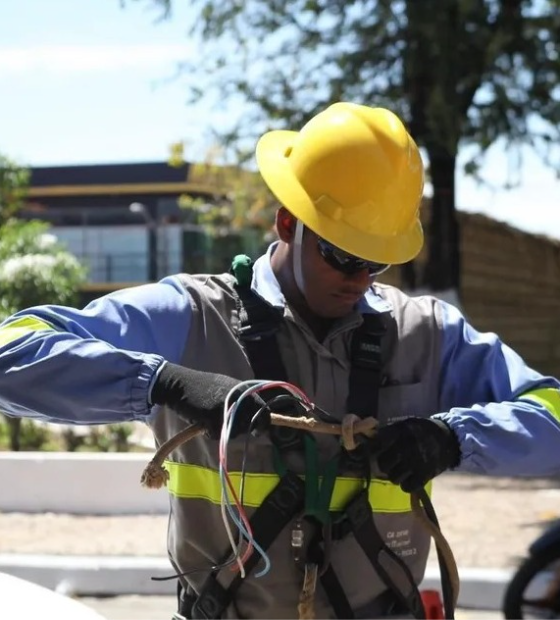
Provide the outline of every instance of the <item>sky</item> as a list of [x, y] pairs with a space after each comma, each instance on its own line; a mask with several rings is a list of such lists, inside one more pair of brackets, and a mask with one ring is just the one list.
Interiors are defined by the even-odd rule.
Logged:
[[[207, 128], [221, 126], [228, 114], [201, 106], [187, 105], [184, 81], [176, 78], [177, 64], [186, 59], [196, 59], [197, 51], [188, 37], [189, 1], [175, 0], [176, 10], [172, 20], [158, 21], [158, 12], [148, 0], [126, 0], [124, 9], [119, 0], [2, 0], [0, 4], [0, 152], [24, 165], [35, 166], [154, 161], [167, 161], [172, 143], [184, 140], [186, 160], [200, 160], [207, 149]], [[501, 188], [508, 177], [508, 151], [499, 143], [491, 149], [481, 172], [492, 186], [481, 186], [461, 173], [462, 164], [468, 160], [469, 152], [465, 148], [460, 152], [457, 176], [457, 206], [463, 210], [483, 213], [522, 229], [560, 239], [560, 179], [555, 171], [545, 167], [531, 151], [524, 152], [519, 185], [510, 191]]]

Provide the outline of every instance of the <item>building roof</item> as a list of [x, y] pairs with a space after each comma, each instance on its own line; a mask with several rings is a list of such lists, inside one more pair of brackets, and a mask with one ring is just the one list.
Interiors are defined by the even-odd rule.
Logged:
[[190, 165], [186, 163], [177, 168], [161, 162], [142, 163], [103, 164], [85, 165], [34, 167], [31, 171], [30, 185], [34, 188], [68, 185], [117, 184], [150, 183], [179, 183], [187, 181]]
[[27, 194], [30, 199], [37, 199], [59, 197], [94, 196], [143, 195], [157, 194], [179, 195], [188, 193], [205, 195], [219, 193], [220, 189], [215, 185], [193, 175], [194, 168], [188, 163], [172, 166], [165, 162], [148, 162], [141, 163], [103, 164], [63, 166], [35, 167], [31, 169], [30, 187]]

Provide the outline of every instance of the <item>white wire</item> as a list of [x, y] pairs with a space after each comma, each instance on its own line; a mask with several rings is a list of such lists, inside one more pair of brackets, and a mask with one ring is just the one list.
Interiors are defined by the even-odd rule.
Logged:
[[[239, 549], [233, 535], [228, 518], [228, 512], [231, 519], [265, 561], [265, 568], [254, 576], [262, 577], [270, 570], [271, 564], [268, 556], [245, 526], [240, 515], [238, 519], [228, 498], [228, 487], [225, 475], [227, 469], [227, 447], [239, 403], [247, 396], [264, 386], [273, 387], [281, 384], [285, 389], [289, 389], [289, 385], [282, 381], [252, 380], [241, 381], [229, 391], [224, 402], [223, 421], [219, 444], [220, 454], [223, 454], [223, 461], [220, 457], [219, 470], [221, 485], [221, 499], [220, 504], [222, 520], [238, 565], [240, 569], [241, 579], [246, 576]], [[233, 405], [229, 405], [232, 395], [242, 389], [246, 388]], [[299, 395], [295, 391], [290, 390], [298, 399]]]
[[225, 482], [224, 467], [227, 472], [227, 446], [233, 423], [233, 416], [229, 415], [230, 406], [229, 403], [232, 396], [236, 392], [242, 387], [260, 386], [263, 381], [249, 380], [240, 383], [230, 390], [226, 397], [224, 404], [222, 431], [220, 437], [220, 453], [223, 454], [223, 463], [220, 457], [220, 479], [222, 483], [221, 488], [221, 500], [220, 505], [222, 520], [231, 546], [240, 570], [240, 574], [241, 578], [245, 578], [246, 574], [239, 549], [233, 535], [227, 513], [228, 504], [227, 485]]

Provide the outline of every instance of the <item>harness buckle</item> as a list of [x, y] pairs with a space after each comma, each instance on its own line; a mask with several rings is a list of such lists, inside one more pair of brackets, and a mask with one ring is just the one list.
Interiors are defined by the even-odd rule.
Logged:
[[291, 544], [292, 554], [295, 562], [298, 567], [301, 567], [302, 555], [304, 544], [304, 533], [300, 518], [295, 523], [291, 533]]

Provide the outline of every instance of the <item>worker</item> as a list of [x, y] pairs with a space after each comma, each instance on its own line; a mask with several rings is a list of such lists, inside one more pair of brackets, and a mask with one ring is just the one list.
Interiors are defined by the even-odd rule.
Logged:
[[[560, 382], [532, 369], [494, 334], [477, 332], [456, 307], [431, 296], [410, 297], [398, 289], [375, 281], [386, 269], [415, 259], [424, 244], [419, 210], [425, 182], [420, 152], [399, 118], [389, 110], [339, 101], [314, 116], [298, 131], [269, 131], [257, 142], [256, 159], [261, 176], [279, 202], [275, 223], [278, 238], [256, 262], [238, 255], [227, 274], [174, 274], [159, 281], [110, 293], [79, 309], [49, 305], [28, 308], [6, 319], [0, 326], [0, 409], [11, 415], [64, 424], [99, 424], [139, 421], [150, 425], [158, 446], [193, 423], [206, 431], [173, 451], [166, 464], [170, 497], [169, 557], [181, 586], [176, 618], [297, 618], [303, 582], [315, 578], [314, 614], [322, 618], [422, 617], [417, 589], [425, 574], [430, 538], [411, 512], [410, 492], [431, 489], [431, 480], [446, 470], [510, 476], [556, 476], [560, 469]], [[271, 412], [341, 424], [344, 420], [376, 418], [378, 425], [373, 436], [358, 436], [352, 449], [337, 437], [271, 425]]]

